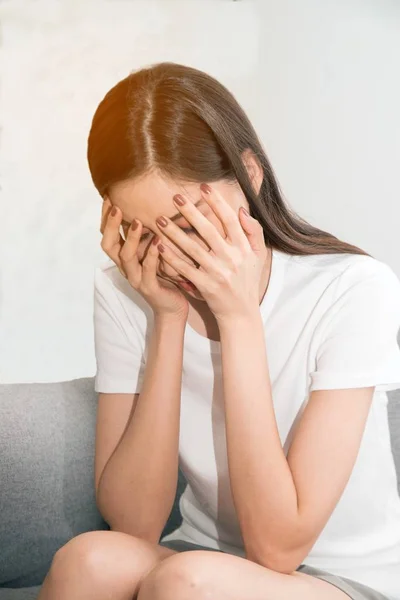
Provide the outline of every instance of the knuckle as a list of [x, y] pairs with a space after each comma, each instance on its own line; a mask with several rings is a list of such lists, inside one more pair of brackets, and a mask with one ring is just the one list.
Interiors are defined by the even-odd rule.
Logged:
[[128, 262], [132, 257], [133, 253], [124, 245], [119, 254], [120, 259], [124, 262]]
[[127, 276], [127, 280], [131, 286], [135, 289], [138, 289], [140, 286], [140, 281], [131, 274], [130, 274]]
[[236, 271], [241, 265], [243, 261], [242, 262], [242, 258], [237, 256], [233, 256], [230, 261], [231, 263], [232, 270]]
[[152, 272], [154, 268], [152, 264], [148, 261], [145, 260], [142, 265], [142, 269], [145, 274]]
[[148, 251], [146, 255], [142, 261], [142, 264], [144, 268], [146, 267], [148, 268], [151, 262], [153, 262], [156, 255]]
[[131, 260], [132, 260], [136, 253], [135, 248], [132, 248], [130, 244], [128, 244], [125, 242], [122, 247], [119, 254], [122, 261], [127, 262]]
[[216, 278], [215, 278], [217, 283], [219, 284], [223, 284], [225, 283], [227, 279], [225, 273], [221, 271], [216, 274]]
[[236, 214], [233, 212], [229, 211], [227, 215], [224, 218], [225, 223], [229, 226], [235, 224], [236, 224], [237, 220]]
[[149, 296], [150, 295], [150, 291], [148, 286], [142, 283], [142, 285], [140, 287], [140, 292], [144, 294], [145, 296]]

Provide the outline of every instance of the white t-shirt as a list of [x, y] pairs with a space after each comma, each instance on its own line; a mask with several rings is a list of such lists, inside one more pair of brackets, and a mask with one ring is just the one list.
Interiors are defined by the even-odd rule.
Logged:
[[[400, 327], [400, 281], [388, 265], [368, 256], [343, 254], [304, 256], [293, 256], [273, 249], [270, 281], [260, 307], [264, 327], [274, 407], [281, 441], [286, 456], [290, 445], [292, 425], [300, 418], [311, 392], [320, 389], [354, 388], [376, 386], [375, 392], [357, 460], [346, 488], [321, 534], [302, 563], [353, 579], [400, 600], [400, 503], [387, 414], [387, 391], [400, 388], [400, 352], [396, 337]], [[228, 472], [222, 392], [220, 342], [201, 336], [187, 323], [184, 340], [179, 453], [180, 466], [189, 484], [179, 501], [183, 520], [181, 527], [162, 539], [182, 539], [245, 557], [243, 542], [231, 495]], [[131, 287], [111, 260], [95, 270], [94, 314], [96, 364], [95, 391], [111, 393], [137, 393], [141, 390], [153, 320], [152, 310], [142, 296]]]

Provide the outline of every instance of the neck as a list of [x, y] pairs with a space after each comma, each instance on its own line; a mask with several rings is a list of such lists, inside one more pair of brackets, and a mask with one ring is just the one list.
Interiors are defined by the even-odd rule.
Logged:
[[260, 279], [259, 298], [259, 303], [261, 303], [264, 297], [267, 292], [270, 279], [272, 263], [272, 252], [271, 248], [267, 248], [267, 257], [265, 262], [263, 268]]

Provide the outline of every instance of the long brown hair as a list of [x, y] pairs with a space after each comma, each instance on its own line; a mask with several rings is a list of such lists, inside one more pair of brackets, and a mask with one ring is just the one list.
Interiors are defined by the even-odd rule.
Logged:
[[[238, 182], [249, 204], [251, 214], [263, 226], [265, 245], [289, 254], [302, 255], [345, 253], [370, 255], [367, 252], [309, 224], [286, 205], [275, 174], [258, 137], [243, 109], [226, 87], [206, 73], [191, 67], [171, 62], [162, 62], [135, 71], [119, 82], [105, 95], [94, 115], [88, 140], [88, 162], [94, 184], [102, 198], [113, 184], [130, 178], [134, 179], [155, 170], [177, 181], [196, 182], [225, 180], [229, 182]], [[249, 148], [257, 158], [264, 174], [260, 192], [256, 195], [242, 158], [242, 153]]]

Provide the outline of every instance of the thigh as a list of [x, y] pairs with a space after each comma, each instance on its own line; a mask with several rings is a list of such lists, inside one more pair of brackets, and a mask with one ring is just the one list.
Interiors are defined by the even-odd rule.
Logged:
[[170, 557], [154, 568], [142, 582], [139, 591], [138, 600], [177, 600], [215, 597], [221, 600], [306, 600], [349, 600], [349, 595], [332, 584], [317, 577], [295, 571], [290, 574], [276, 572], [246, 559], [228, 553], [198, 550], [198, 551], [182, 552]]
[[[369, 587], [345, 577], [341, 577], [330, 573], [326, 571], [303, 564], [298, 567], [296, 571], [308, 581], [310, 577], [322, 580], [346, 594], [341, 596], [354, 600], [390, 600], [380, 593]], [[177, 539], [164, 542], [159, 543], [175, 550], [182, 552], [197, 550], [201, 550], [216, 551], [207, 547]], [[318, 582], [315, 589], [321, 586]], [[221, 549], [216, 552], [223, 552]]]

